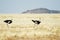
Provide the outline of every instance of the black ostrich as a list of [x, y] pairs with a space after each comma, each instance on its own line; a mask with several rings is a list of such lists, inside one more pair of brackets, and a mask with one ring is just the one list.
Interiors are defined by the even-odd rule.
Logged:
[[5, 24], [6, 22], [8, 27], [8, 24], [11, 24], [12, 22], [12, 20], [4, 20]]
[[37, 20], [32, 20], [32, 22], [38, 25], [42, 22]]
[[37, 20], [32, 20], [33, 24], [34, 22], [34, 27], [35, 29], [39, 27], [35, 27], [41, 23], [41, 21]]
[[6, 20], [3, 22], [10, 24], [12, 23], [12, 20]]

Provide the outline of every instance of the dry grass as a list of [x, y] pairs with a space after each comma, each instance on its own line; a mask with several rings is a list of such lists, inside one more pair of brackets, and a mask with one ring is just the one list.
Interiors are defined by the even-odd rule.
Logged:
[[[60, 40], [60, 14], [0, 14], [0, 40]], [[3, 23], [5, 22], [3, 21], [7, 19], [12, 19], [13, 23], [11, 24], [9, 24], [9, 28], [8, 28], [6, 23]], [[40, 21], [41, 21], [41, 24], [37, 25], [36, 25], [30, 20], [35, 19], [36, 21], [36, 19]]]

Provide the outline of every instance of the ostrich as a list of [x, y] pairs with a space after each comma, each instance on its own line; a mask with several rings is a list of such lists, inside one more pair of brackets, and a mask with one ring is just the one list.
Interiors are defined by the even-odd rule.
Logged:
[[37, 20], [32, 20], [32, 22], [38, 25], [42, 22]]
[[31, 21], [35, 24], [34, 29], [35, 27], [35, 26], [40, 24], [42, 22], [38, 20], [33, 20]]
[[5, 24], [6, 22], [7, 24], [7, 27], [9, 27], [8, 24], [10, 24], [12, 23], [12, 20], [4, 20]]
[[38, 25], [42, 22], [39, 21], [37, 20], [33, 20], [31, 21]]

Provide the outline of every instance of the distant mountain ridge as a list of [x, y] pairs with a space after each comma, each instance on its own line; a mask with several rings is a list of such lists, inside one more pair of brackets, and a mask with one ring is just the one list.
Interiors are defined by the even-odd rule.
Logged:
[[46, 8], [38, 8], [36, 9], [28, 10], [24, 12], [21, 13], [60, 13], [60, 11], [58, 10], [50, 10]]

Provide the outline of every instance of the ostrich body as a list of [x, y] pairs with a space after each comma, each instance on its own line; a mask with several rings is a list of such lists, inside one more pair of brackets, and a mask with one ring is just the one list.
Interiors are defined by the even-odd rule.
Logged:
[[36, 24], [40, 24], [41, 22], [37, 20], [32, 20], [32, 22], [34, 22]]
[[5, 20], [4, 22], [8, 24], [11, 24], [12, 22], [12, 20]]

